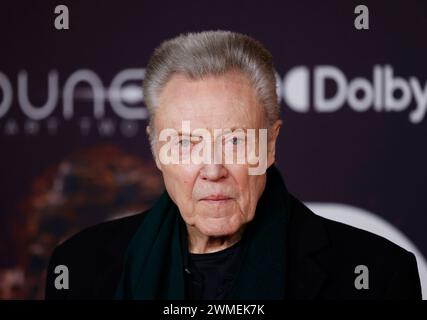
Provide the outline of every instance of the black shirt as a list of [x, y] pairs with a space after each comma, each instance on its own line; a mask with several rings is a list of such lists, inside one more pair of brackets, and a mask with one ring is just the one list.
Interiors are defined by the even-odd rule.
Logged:
[[217, 252], [202, 254], [193, 254], [188, 251], [188, 237], [185, 225], [182, 220], [181, 229], [181, 237], [183, 253], [184, 267], [186, 275], [186, 294], [188, 299], [197, 300], [217, 300], [226, 299], [238, 272], [242, 258], [243, 247], [245, 242], [243, 238], [232, 246]]
[[192, 285], [192, 299], [213, 300], [224, 299], [230, 288], [235, 277], [240, 260], [241, 243], [240, 241], [235, 244], [223, 250], [211, 253], [201, 254], [189, 253], [189, 265], [192, 275], [189, 285]]

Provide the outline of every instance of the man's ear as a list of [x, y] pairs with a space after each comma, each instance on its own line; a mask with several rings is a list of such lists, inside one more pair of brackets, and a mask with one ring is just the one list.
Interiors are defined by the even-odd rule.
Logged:
[[268, 145], [268, 162], [267, 167], [270, 167], [275, 161], [276, 147], [276, 143], [282, 124], [282, 120], [278, 120], [271, 126], [270, 131]]
[[150, 148], [157, 167], [161, 172], [162, 170], [162, 169], [158, 158], [156, 152], [157, 151], [153, 149], [156, 147], [152, 144], [152, 138], [151, 133], [152, 135], [151, 128], [148, 124], [146, 127], [146, 131], [148, 139], [150, 144]]

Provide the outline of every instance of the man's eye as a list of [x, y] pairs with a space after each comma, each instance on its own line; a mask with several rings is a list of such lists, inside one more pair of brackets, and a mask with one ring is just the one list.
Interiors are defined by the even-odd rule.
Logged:
[[179, 142], [179, 144], [183, 146], [183, 147], [187, 147], [190, 146], [191, 142], [189, 139], [181, 139]]
[[233, 138], [229, 140], [233, 145], [237, 145], [241, 144], [242, 141], [243, 140], [237, 137], [233, 137]]

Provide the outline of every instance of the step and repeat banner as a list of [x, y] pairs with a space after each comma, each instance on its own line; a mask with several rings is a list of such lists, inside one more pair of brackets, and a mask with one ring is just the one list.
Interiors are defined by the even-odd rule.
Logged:
[[0, 298], [43, 299], [45, 270], [52, 249], [62, 240], [88, 226], [110, 219], [136, 213], [149, 208], [163, 189], [162, 179], [152, 159], [145, 131], [147, 114], [141, 89], [145, 66], [152, 51], [161, 41], [185, 32], [222, 29], [245, 33], [261, 41], [272, 52], [277, 73], [277, 90], [282, 108], [283, 127], [278, 140], [277, 162], [290, 192], [303, 201], [317, 214], [377, 233], [416, 253], [425, 298], [427, 278], [427, 84], [427, 3], [406, 1], [229, 1], [121, 1], [1, 1], [0, 9]]

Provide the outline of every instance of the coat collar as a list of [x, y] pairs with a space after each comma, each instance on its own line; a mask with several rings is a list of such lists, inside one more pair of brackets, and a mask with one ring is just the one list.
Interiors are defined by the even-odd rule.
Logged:
[[289, 217], [288, 234], [288, 244], [287, 248], [288, 256], [288, 271], [287, 275], [288, 289], [288, 297], [292, 299], [313, 299], [317, 297], [329, 276], [328, 271], [318, 262], [322, 261], [322, 256], [326, 253], [330, 243], [327, 231], [321, 219], [318, 217], [300, 201], [290, 194], [288, 194], [288, 209]]

